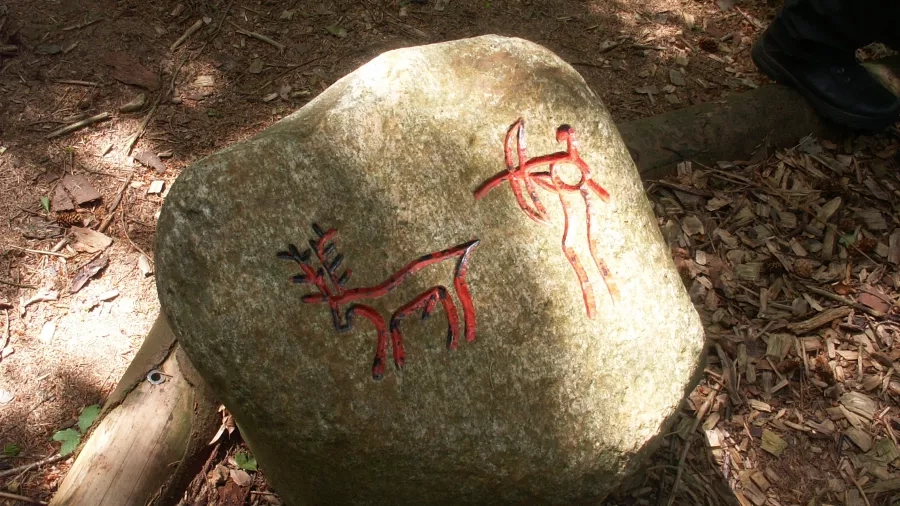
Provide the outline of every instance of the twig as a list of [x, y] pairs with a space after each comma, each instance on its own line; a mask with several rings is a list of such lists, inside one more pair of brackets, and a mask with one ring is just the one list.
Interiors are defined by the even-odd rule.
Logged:
[[846, 305], [858, 310], [865, 312], [873, 317], [880, 318], [885, 316], [885, 314], [879, 311], [873, 309], [844, 297], [825, 290], [820, 289], [809, 285], [804, 285], [806, 289], [816, 294]]
[[696, 417], [692, 425], [679, 459], [678, 467], [675, 478], [669, 498], [667, 502], [667, 506], [672, 506], [675, 499], [677, 490], [680, 484], [687, 455], [691, 445], [692, 438], [695, 432], [708, 411], [721, 388], [721, 384], [717, 384], [715, 388], [710, 392], [703, 404], [699, 409]]
[[129, 140], [126, 151], [126, 156], [130, 155], [139, 138], [144, 132], [147, 126], [155, 113], [162, 98], [162, 93], [160, 93], [153, 105], [139, 126], [138, 130], [133, 134]]
[[91, 87], [96, 87], [100, 86], [100, 83], [88, 81], [76, 80], [60, 79], [53, 82], [60, 84], [66, 84]]
[[736, 6], [733, 7], [749, 22], [758, 29], [762, 30], [766, 27], [757, 19], [744, 11], [740, 8]]
[[13, 475], [30, 470], [35, 467], [41, 466], [57, 462], [66, 458], [61, 455], [55, 455], [33, 463], [2, 471], [0, 471], [0, 478]]
[[22, 211], [35, 216], [42, 218], [47, 219], [47, 216], [38, 212], [27, 209], [17, 205], [15, 205], [15, 207]]
[[[2, 346], [0, 346], [0, 353], [6, 348], [9, 343], [10, 337], [10, 320], [8, 312], [8, 308], [4, 308], [5, 321], [4, 334], [4, 338]], [[2, 356], [0, 356], [0, 359], [2, 359]]]
[[60, 30], [65, 31], [71, 31], [80, 29], [85, 28], [92, 25], [97, 23], [105, 19], [101, 17], [90, 21], [76, 25], [65, 27]]
[[69, 258], [65, 255], [60, 253], [50, 251], [36, 250], [21, 247], [13, 245], [11, 245], [10, 248], [29, 253], [38, 254], [61, 257], [62, 258]]
[[20, 288], [37, 289], [38, 287], [31, 285], [22, 284], [2, 279], [0, 279], [0, 284], [4, 284], [10, 286], [17, 287], [15, 288]]
[[98, 229], [99, 232], [103, 233], [108, 227], [115, 215], [115, 211], [121, 202], [124, 193], [131, 181], [134, 175], [133, 171], [119, 189], [115, 198], [110, 208], [109, 213]]
[[634, 43], [630, 45], [632, 48], [644, 50], [665, 51], [667, 48], [659, 46], [650, 45]]
[[18, 50], [17, 46], [11, 45], [0, 45], [0, 55], [11, 56], [17, 54]]
[[68, 240], [68, 236], [63, 236], [51, 249], [50, 251], [55, 252], [57, 252], [61, 250], [66, 244]]
[[601, 64], [597, 64], [588, 62], [570, 62], [569, 64], [572, 66], [581, 66], [601, 69], [605, 67]]
[[858, 481], [847, 473], [845, 475], [855, 486], [862, 497], [864, 501], [866, 506], [871, 506], [871, 505], [866, 495]]
[[120, 218], [124, 234], [126, 238], [133, 248], [134, 248], [148, 259], [151, 263], [151, 267], [153, 266], [152, 262], [151, 257], [144, 252], [130, 237], [127, 231], [127, 227], [124, 218], [124, 207], [120, 213]]
[[258, 88], [257, 87], [256, 93], [258, 93], [274, 82], [288, 74], [300, 68], [315, 62], [325, 57], [325, 55], [322, 55], [292, 66], [287, 70], [278, 75], [266, 82]]
[[241, 28], [238, 25], [231, 23], [235, 28], [237, 33], [244, 35], [248, 37], [253, 38], [271, 45], [278, 49], [279, 52], [283, 52], [285, 48], [284, 45], [264, 35], [258, 33], [245, 30]]
[[0, 497], [34, 504], [46, 505], [49, 503], [31, 498], [29, 497], [20, 495], [7, 492], [0, 491]]
[[110, 119], [112, 117], [110, 113], [106, 112], [99, 114], [85, 119], [71, 124], [52, 132], [46, 136], [47, 139], [51, 139], [63, 135], [76, 131], [92, 124]]
[[180, 38], [176, 40], [170, 48], [170, 51], [174, 51], [192, 35], [198, 31], [202, 27], [203, 23], [203, 19], [198, 19], [195, 23], [188, 28]]

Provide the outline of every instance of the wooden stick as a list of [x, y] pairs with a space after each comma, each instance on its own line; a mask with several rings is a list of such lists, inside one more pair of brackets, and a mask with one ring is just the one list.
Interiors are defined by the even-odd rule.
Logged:
[[804, 285], [806, 289], [816, 294], [841, 303], [867, 313], [872, 316], [878, 318], [884, 317], [885, 314], [869, 307], [828, 291], [824, 290], [808, 285]]
[[101, 17], [90, 21], [76, 25], [72, 25], [61, 29], [63, 31], [71, 31], [80, 29], [85, 28], [92, 25], [97, 23], [105, 19]]
[[38, 288], [38, 287], [31, 285], [21, 284], [6, 280], [2, 279], [0, 279], [0, 284], [4, 284], [10, 286], [12, 286], [18, 288], [25, 288], [34, 289]]
[[131, 181], [134, 175], [133, 171], [119, 189], [107, 216], [97, 230], [102, 233], [107, 229], [112, 220], [115, 216], [115, 211], [121, 202], [124, 193]]
[[153, 263], [152, 258], [143, 251], [130, 237], [127, 231], [127, 227], [124, 218], [124, 208], [122, 208], [120, 216], [121, 224], [123, 228], [123, 232], [126, 238], [133, 248], [146, 257], [150, 261], [152, 269]]
[[271, 45], [277, 48], [279, 52], [283, 52], [285, 48], [284, 45], [264, 35], [255, 32], [247, 31], [241, 28], [233, 23], [231, 23], [235, 28], [237, 33], [253, 38]]
[[302, 67], [324, 58], [324, 55], [313, 58], [292, 66], [287, 70], [266, 82], [258, 88], [257, 87], [256, 93], [261, 91], [274, 82], [284, 76]]
[[734, 6], [735, 9], [749, 22], [755, 27], [760, 30], [766, 27], [757, 19], [751, 15], [750, 15], [738, 7]]
[[130, 155], [139, 138], [144, 132], [152, 117], [155, 113], [160, 102], [161, 102], [162, 94], [160, 93], [150, 110], [142, 121], [137, 131], [133, 134], [129, 140], [126, 151], [126, 155]]
[[42, 505], [46, 505], [49, 503], [31, 498], [29, 497], [20, 495], [7, 492], [0, 491], [0, 497], [29, 503]]
[[21, 247], [13, 245], [9, 246], [11, 248], [29, 253], [36, 254], [40, 254], [59, 257], [64, 258], [69, 258], [65, 255], [60, 253], [50, 251], [36, 250]]
[[76, 80], [60, 79], [53, 82], [60, 84], [78, 85], [80, 86], [97, 87], [101, 85], [95, 82], [88, 81]]
[[[4, 308], [5, 322], [5, 326], [3, 343], [0, 347], [0, 353], [8, 346], [10, 338], [10, 321], [8, 312], [8, 308]], [[2, 359], [2, 356], [0, 356], [0, 359]]]
[[678, 468], [676, 472], [676, 476], [667, 502], [667, 506], [672, 506], [676, 496], [676, 493], [680, 484], [685, 461], [691, 445], [692, 438], [697, 429], [711, 406], [713, 401], [718, 394], [721, 388], [721, 384], [717, 384], [715, 388], [711, 391], [701, 407], [699, 409], [696, 418], [692, 424], [691, 429], [685, 442], [685, 445], [679, 459]]
[[0, 47], [0, 54], [5, 55], [15, 55], [18, 51], [18, 50], [17, 46], [11, 45], [3, 45], [1, 46]]
[[61, 455], [55, 455], [35, 462], [3, 471], [0, 471], [0, 478], [15, 475], [21, 472], [24, 472], [36, 467], [57, 462], [66, 458]]
[[105, 112], [68, 125], [57, 130], [47, 135], [46, 138], [50, 139], [76, 131], [92, 124], [110, 119], [112, 117], [110, 113]]
[[202, 19], [198, 19], [195, 23], [188, 28], [180, 38], [176, 40], [170, 48], [170, 51], [173, 51], [186, 41], [189, 37], [195, 33], [202, 27], [203, 21]]

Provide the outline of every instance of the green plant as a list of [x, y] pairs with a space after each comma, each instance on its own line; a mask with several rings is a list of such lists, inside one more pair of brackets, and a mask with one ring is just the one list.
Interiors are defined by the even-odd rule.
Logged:
[[250, 454], [246, 452], [237, 452], [234, 456], [235, 461], [238, 467], [246, 471], [257, 471], [257, 463], [255, 458]]
[[101, 409], [100, 405], [93, 405], [83, 408], [78, 418], [77, 425], [79, 430], [75, 430], [71, 428], [58, 431], [52, 436], [53, 441], [63, 442], [59, 452], [61, 456], [66, 456], [74, 452], [77, 448], [81, 441], [81, 435], [87, 431], [96, 420], [100, 413]]
[[4, 457], [14, 457], [19, 455], [21, 451], [21, 447], [15, 444], [10, 443], [5, 445], [2, 453]]

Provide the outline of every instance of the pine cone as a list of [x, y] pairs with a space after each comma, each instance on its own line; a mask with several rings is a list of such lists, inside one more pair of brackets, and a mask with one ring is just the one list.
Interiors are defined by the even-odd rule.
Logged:
[[56, 222], [60, 225], [64, 227], [78, 226], [82, 226], [83, 222], [81, 217], [79, 213], [75, 211], [65, 211], [61, 212], [57, 212], [55, 218]]
[[703, 50], [710, 53], [716, 53], [718, 50], [718, 42], [710, 38], [703, 38], [699, 40], [699, 47]]

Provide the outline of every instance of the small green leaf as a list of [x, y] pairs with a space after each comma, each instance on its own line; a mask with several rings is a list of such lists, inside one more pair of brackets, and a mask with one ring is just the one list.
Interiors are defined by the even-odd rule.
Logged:
[[21, 451], [21, 447], [15, 444], [10, 443], [5, 445], [3, 449], [3, 456], [10, 457], [14, 457], [19, 455]]
[[842, 236], [837, 241], [842, 244], [846, 247], [853, 245], [857, 240], [856, 233], [847, 234]]
[[78, 426], [81, 432], [84, 433], [90, 428], [100, 414], [101, 408], [99, 405], [92, 405], [84, 408], [78, 418]]
[[42, 196], [44, 197], [41, 197], [41, 204], [45, 211], [49, 213], [50, 211], [50, 198], [46, 196]]
[[347, 33], [347, 29], [340, 27], [336, 25], [329, 25], [325, 27], [328, 32], [333, 35], [340, 38], [346, 37]]
[[53, 436], [52, 439], [63, 443], [60, 449], [59, 454], [64, 457], [74, 452], [80, 442], [81, 437], [79, 433], [72, 429], [67, 429], [56, 432]]
[[234, 455], [236, 464], [242, 469], [248, 471], [257, 471], [257, 464], [256, 460], [253, 456], [248, 453], [244, 452], [239, 452]]

